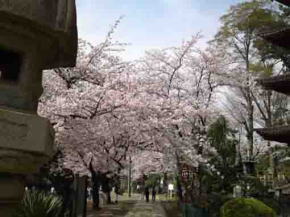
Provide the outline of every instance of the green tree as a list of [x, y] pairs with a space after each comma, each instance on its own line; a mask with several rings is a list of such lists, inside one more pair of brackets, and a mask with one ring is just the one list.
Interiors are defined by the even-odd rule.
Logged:
[[[289, 51], [283, 48], [279, 47], [267, 42], [261, 37], [257, 37], [254, 42], [254, 46], [257, 50], [259, 55], [262, 62], [272, 61], [276, 61], [276, 63], [280, 62], [284, 65], [283, 66], [282, 68], [284, 73], [290, 69], [290, 56]], [[271, 18], [269, 21], [268, 25], [263, 28], [260, 29], [260, 35], [266, 34], [290, 27], [290, 10], [289, 8], [282, 5], [278, 6], [280, 7], [275, 7], [275, 3], [269, 3], [272, 5], [267, 6], [267, 10], [271, 13]]]
[[[283, 13], [281, 9], [273, 6], [271, 1], [267, 0], [253, 0], [233, 5], [225, 15], [221, 17], [221, 21], [222, 25], [212, 42], [224, 57], [229, 59], [232, 64], [228, 71], [236, 71], [236, 75], [227, 75], [227, 78], [230, 78], [236, 82], [228, 82], [238, 99], [240, 100], [235, 100], [234, 105], [238, 101], [241, 105], [237, 105], [243, 109], [240, 116], [239, 123], [245, 128], [248, 147], [249, 158], [253, 161], [254, 155], [254, 126], [256, 114], [263, 118], [265, 125], [270, 125], [271, 115], [265, 116], [265, 111], [273, 112], [267, 109], [271, 104], [272, 92], [263, 95], [257, 94], [257, 89], [253, 83], [256, 78], [263, 76], [269, 76], [273, 74], [274, 65], [280, 60], [285, 59], [283, 55], [288, 55], [282, 50], [271, 45], [260, 37], [261, 33], [280, 29], [287, 24], [286, 19], [282, 17]], [[231, 111], [234, 117], [237, 113]], [[289, 64], [285, 61], [284, 65]], [[258, 98], [262, 96], [264, 99]]]
[[216, 183], [221, 183], [216, 190], [224, 190], [230, 192], [232, 191], [232, 186], [235, 182], [237, 178], [237, 174], [236, 159], [237, 155], [236, 154], [237, 144], [238, 142], [235, 136], [235, 131], [229, 127], [229, 124], [227, 120], [224, 116], [220, 116], [210, 127], [208, 133], [209, 140], [212, 146], [216, 149], [217, 153], [216, 157], [212, 158], [210, 163], [214, 165], [217, 170], [221, 173], [222, 180], [216, 180]]

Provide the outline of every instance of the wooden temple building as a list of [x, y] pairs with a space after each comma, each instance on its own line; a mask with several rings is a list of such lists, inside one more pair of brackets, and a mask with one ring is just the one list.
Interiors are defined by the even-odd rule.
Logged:
[[[274, 126], [266, 128], [260, 129], [256, 129], [256, 132], [260, 135], [266, 140], [279, 142], [283, 143], [287, 143], [290, 148], [290, 124], [285, 126]], [[285, 94], [290, 96], [290, 73], [287, 74], [276, 76], [259, 80], [260, 85], [264, 87], [264, 88], [268, 90], [272, 90], [280, 93]], [[281, 30], [262, 35], [262, 37], [270, 43], [284, 48], [290, 51], [290, 27]], [[290, 195], [290, 180], [286, 178], [282, 180], [282, 183], [277, 182], [274, 186], [275, 191], [279, 191], [283, 195]], [[290, 0], [275, 0], [278, 2], [286, 6], [290, 7]]]
[[[281, 126], [265, 128], [261, 129], [257, 129], [256, 132], [264, 138], [264, 139], [277, 142], [286, 143], [290, 146], [290, 125], [286, 126]], [[285, 75], [276, 76], [259, 80], [259, 82], [265, 89], [274, 91], [285, 94], [290, 96], [290, 73]], [[273, 44], [284, 48], [290, 50], [290, 27], [281, 30], [262, 35], [262, 37], [269, 42]], [[286, 6], [290, 7], [290, 0], [275, 0]]]

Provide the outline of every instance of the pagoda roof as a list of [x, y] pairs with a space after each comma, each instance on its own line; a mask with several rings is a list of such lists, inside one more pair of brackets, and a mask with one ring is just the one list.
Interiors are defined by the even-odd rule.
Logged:
[[290, 49], [290, 39], [289, 41], [290, 33], [290, 27], [278, 30], [271, 32], [269, 32], [261, 34], [261, 37], [273, 44], [287, 49]]
[[266, 140], [274, 141], [282, 143], [286, 143], [290, 144], [290, 126], [276, 126], [278, 127], [273, 127], [260, 129], [256, 129], [255, 131]]
[[261, 79], [258, 80], [258, 83], [264, 87], [265, 89], [269, 90], [273, 90], [277, 92], [283, 93], [287, 95], [290, 95], [290, 74], [286, 74], [286, 75], [275, 76], [273, 77]]
[[286, 6], [290, 6], [290, 0], [275, 0], [278, 2]]

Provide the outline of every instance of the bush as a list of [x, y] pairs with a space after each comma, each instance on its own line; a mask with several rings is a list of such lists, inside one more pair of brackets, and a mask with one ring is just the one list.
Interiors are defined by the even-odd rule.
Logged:
[[273, 209], [269, 207], [262, 202], [253, 198], [236, 198], [225, 203], [223, 207], [221, 209], [221, 217], [276, 217], [276, 214]]
[[258, 199], [274, 210], [278, 216], [281, 213], [279, 201], [273, 198], [273, 195], [271, 198], [270, 194], [268, 197], [261, 197], [256, 199]]
[[12, 217], [59, 217], [62, 207], [62, 200], [58, 197], [54, 195], [43, 193], [45, 192], [33, 191], [27, 191], [25, 194], [24, 198], [20, 206], [16, 211], [14, 216]]
[[220, 207], [228, 201], [232, 199], [232, 196], [230, 195], [226, 195], [214, 192], [210, 194], [209, 195], [208, 200], [209, 198], [209, 212], [211, 217], [219, 217], [220, 215], [220, 210], [219, 212]]

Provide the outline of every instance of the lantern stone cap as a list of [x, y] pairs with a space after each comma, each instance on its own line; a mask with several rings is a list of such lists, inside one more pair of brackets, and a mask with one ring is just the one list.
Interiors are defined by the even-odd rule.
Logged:
[[[31, 41], [45, 38], [46, 40], [42, 40], [42, 49], [39, 53], [45, 53], [47, 50], [47, 54], [45, 57], [45, 63], [43, 67], [45, 69], [60, 67], [71, 67], [75, 65], [77, 49], [77, 36], [76, 13], [76, 9], [75, 0], [0, 0], [0, 27], [4, 32], [4, 30], [10, 34], [19, 35], [19, 40], [26, 38], [30, 38]], [[1, 46], [5, 46], [5, 44], [1, 44]]]

